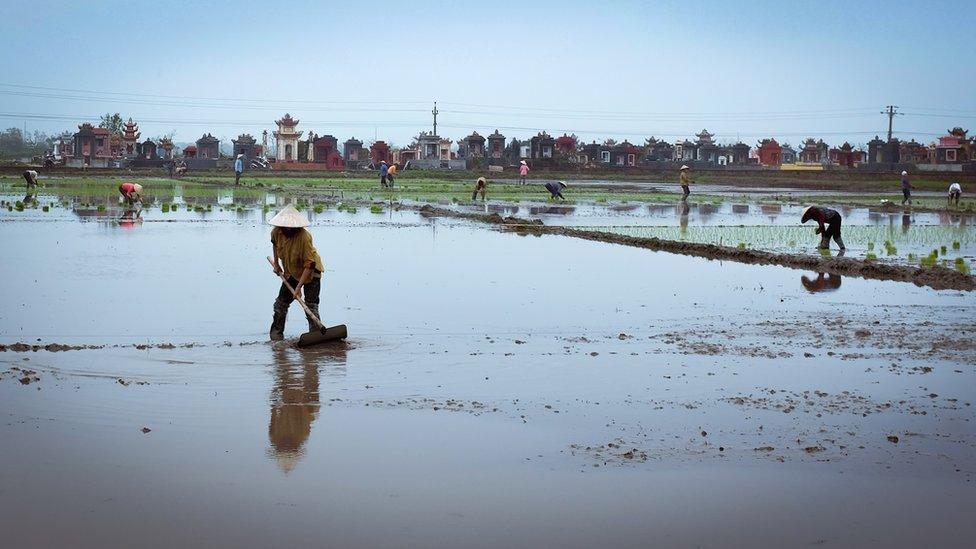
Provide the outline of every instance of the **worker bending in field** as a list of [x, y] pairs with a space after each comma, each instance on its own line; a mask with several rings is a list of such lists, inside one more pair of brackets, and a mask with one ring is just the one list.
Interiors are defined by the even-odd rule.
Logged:
[[550, 195], [550, 199], [561, 198], [559, 199], [565, 200], [565, 198], [561, 192], [561, 191], [569, 186], [564, 181], [559, 181], [557, 182], [548, 182], [544, 184], [545, 188], [549, 191]]
[[680, 173], [679, 180], [681, 187], [683, 191], [682, 200], [686, 200], [690, 192], [690, 184], [694, 182], [690, 174], [690, 167], [686, 165], [682, 165], [680, 169]]
[[35, 200], [38, 173], [34, 170], [27, 170], [22, 173], [26, 181], [27, 187], [26, 195], [23, 202], [31, 202]]
[[950, 183], [947, 201], [947, 206], [948, 206], [954, 203], [957, 208], [959, 205], [959, 201], [961, 197], [961, 185], [957, 182]]
[[398, 170], [396, 162], [389, 165], [387, 172], [387, 183], [389, 188], [393, 188], [397, 174]]
[[818, 247], [821, 249], [829, 249], [829, 244], [831, 237], [835, 241], [842, 252], [846, 249], [841, 236], [841, 215], [836, 211], [831, 209], [814, 206], [809, 206], [802, 211], [801, 223], [805, 223], [809, 220], [815, 220], [819, 225], [814, 234], [821, 234], [821, 240]]
[[476, 200], [478, 194], [480, 193], [483, 201], [487, 200], [486, 199], [487, 181], [485, 177], [479, 177], [474, 188], [472, 196], [472, 201]]
[[[284, 276], [295, 290], [293, 294], [283, 282], [273, 308], [273, 320], [270, 330], [270, 340], [282, 340], [288, 309], [294, 299], [301, 299], [304, 289], [304, 300], [310, 311], [318, 318], [321, 275], [325, 267], [313, 243], [311, 234], [305, 229], [310, 223], [306, 217], [289, 204], [276, 214], [268, 223], [274, 227], [271, 232], [275, 272]], [[309, 331], [318, 328], [318, 324], [308, 315]]]
[[137, 201], [141, 204], [143, 197], [143, 189], [142, 185], [129, 182], [123, 182], [118, 188], [127, 205], [134, 206]]

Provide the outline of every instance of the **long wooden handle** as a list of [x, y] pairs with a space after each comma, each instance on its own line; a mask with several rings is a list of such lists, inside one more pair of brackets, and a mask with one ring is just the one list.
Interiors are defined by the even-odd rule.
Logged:
[[[308, 316], [316, 322], [322, 330], [326, 328], [320, 320], [309, 308], [303, 299], [295, 297]], [[277, 272], [278, 268], [271, 256], [267, 256], [267, 260], [272, 266], [275, 272], [293, 295], [296, 293], [294, 289], [283, 274]]]

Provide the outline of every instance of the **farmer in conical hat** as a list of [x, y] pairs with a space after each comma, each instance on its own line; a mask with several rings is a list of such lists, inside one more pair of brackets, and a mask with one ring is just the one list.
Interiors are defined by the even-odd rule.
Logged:
[[[274, 314], [270, 332], [270, 340], [282, 340], [288, 309], [295, 297], [301, 299], [304, 289], [304, 301], [313, 314], [318, 317], [321, 275], [324, 270], [324, 265], [313, 243], [311, 234], [305, 229], [310, 223], [306, 217], [289, 204], [276, 214], [268, 223], [274, 227], [271, 232], [275, 270], [276, 274], [282, 274], [295, 290], [293, 294], [283, 282], [273, 308]], [[308, 315], [309, 331], [319, 327]]]
[[814, 234], [821, 234], [821, 241], [818, 248], [823, 249], [829, 249], [829, 242], [832, 237], [842, 251], [846, 250], [844, 243], [841, 237], [841, 215], [836, 211], [832, 209], [815, 206], [808, 206], [803, 211], [800, 223], [804, 223], [812, 219], [816, 221], [819, 225]]
[[480, 193], [483, 201], [487, 200], [486, 199], [486, 192], [488, 183], [485, 177], [479, 177], [474, 188], [472, 196], [472, 201], [476, 200], [478, 194]]
[[129, 182], [123, 182], [119, 187], [119, 191], [127, 204], [131, 206], [137, 202], [141, 203], [143, 196], [143, 189], [142, 185]]
[[690, 193], [690, 189], [689, 185], [694, 182], [690, 175], [690, 167], [686, 165], [682, 165], [680, 168], [680, 176], [679, 178], [680, 184], [683, 190], [682, 200], [686, 200]]

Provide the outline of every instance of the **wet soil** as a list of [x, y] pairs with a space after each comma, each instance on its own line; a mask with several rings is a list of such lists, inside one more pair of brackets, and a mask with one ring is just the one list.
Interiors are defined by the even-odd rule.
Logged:
[[558, 226], [547, 226], [541, 220], [506, 217], [496, 214], [465, 213], [426, 205], [419, 209], [421, 215], [429, 217], [450, 217], [475, 221], [502, 227], [520, 234], [543, 234], [569, 236], [582, 239], [718, 260], [725, 260], [758, 265], [774, 265], [796, 269], [871, 279], [907, 282], [939, 290], [948, 289], [972, 291], [976, 288], [976, 277], [939, 266], [923, 268], [877, 263], [852, 258], [815, 256], [795, 254], [783, 254], [708, 244], [636, 237]]

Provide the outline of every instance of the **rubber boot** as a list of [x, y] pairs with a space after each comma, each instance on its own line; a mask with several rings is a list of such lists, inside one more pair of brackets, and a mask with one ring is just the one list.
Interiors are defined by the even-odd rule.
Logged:
[[276, 299], [273, 308], [274, 313], [273, 320], [270, 330], [270, 339], [273, 341], [279, 341], [285, 338], [283, 334], [285, 326], [288, 308], [286, 304]]
[[[319, 324], [316, 323], [310, 316], [306, 315], [309, 327], [309, 332], [316, 331], [320, 329]], [[319, 315], [319, 308], [318, 304], [307, 304], [309, 309], [316, 317], [321, 318]]]

